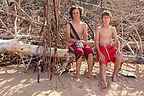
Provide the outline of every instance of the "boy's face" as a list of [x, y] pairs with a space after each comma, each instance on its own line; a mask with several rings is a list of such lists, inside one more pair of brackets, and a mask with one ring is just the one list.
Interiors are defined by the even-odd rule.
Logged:
[[102, 18], [103, 23], [109, 23], [110, 21], [110, 16], [104, 15]]
[[75, 9], [72, 11], [72, 15], [73, 19], [79, 19], [80, 17], [80, 13], [79, 9]]

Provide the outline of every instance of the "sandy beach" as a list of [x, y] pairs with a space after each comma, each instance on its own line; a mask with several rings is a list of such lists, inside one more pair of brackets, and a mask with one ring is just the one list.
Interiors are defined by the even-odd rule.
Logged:
[[95, 78], [93, 81], [87, 78], [87, 66], [86, 62], [82, 62], [81, 73], [81, 78], [82, 82], [80, 83], [76, 82], [74, 78], [74, 75], [75, 71], [73, 70], [74, 72], [65, 73], [60, 76], [54, 75], [53, 76], [52, 80], [50, 81], [47, 80], [47, 73], [40, 73], [40, 83], [37, 83], [37, 72], [33, 72], [33, 71], [34, 70], [30, 69], [25, 73], [24, 72], [24, 68], [23, 64], [22, 64], [18, 66], [14, 65], [2, 66], [0, 68], [0, 96], [144, 96], [144, 65], [142, 64], [138, 64], [124, 63], [122, 67], [122, 70], [126, 70], [136, 75], [138, 77], [136, 78], [126, 77], [121, 75], [119, 71], [118, 78], [118, 82], [112, 82], [112, 78], [113, 66], [115, 64], [110, 63], [108, 64], [107, 69], [107, 74], [108, 88], [104, 89], [101, 88], [101, 79], [99, 73], [99, 64], [97, 63], [96, 62], [93, 68], [93, 74]]

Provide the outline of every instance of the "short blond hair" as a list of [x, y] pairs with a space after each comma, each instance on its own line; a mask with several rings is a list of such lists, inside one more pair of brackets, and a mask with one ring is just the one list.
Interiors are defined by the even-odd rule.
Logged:
[[105, 9], [102, 13], [101, 17], [102, 16], [103, 19], [103, 16], [110, 16], [108, 17], [112, 18], [112, 15], [110, 11], [106, 10]]

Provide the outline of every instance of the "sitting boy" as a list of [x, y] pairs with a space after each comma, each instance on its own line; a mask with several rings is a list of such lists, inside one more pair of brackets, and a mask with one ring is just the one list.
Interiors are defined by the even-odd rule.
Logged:
[[[113, 76], [113, 81], [116, 82], [117, 80], [117, 74], [119, 70], [121, 64], [122, 58], [122, 53], [120, 51], [120, 41], [118, 40], [117, 31], [116, 33], [116, 28], [110, 25], [110, 20], [112, 16], [110, 12], [108, 11], [104, 11], [102, 14], [102, 20], [103, 24], [96, 29], [95, 38], [95, 46], [98, 54], [97, 55], [98, 61], [99, 59], [100, 67], [100, 71], [102, 79], [102, 88], [106, 88], [107, 87], [106, 74], [106, 68], [108, 61], [109, 60], [111, 60], [114, 64], [115, 62]], [[114, 38], [116, 43], [117, 49], [117, 51], [111, 44], [111, 40], [113, 36]]]
[[[72, 18], [72, 21], [71, 22], [67, 24], [66, 29], [66, 39], [70, 46], [69, 45], [69, 49], [74, 55], [75, 53], [76, 61], [76, 79], [77, 77], [76, 81], [80, 82], [81, 81], [80, 78], [80, 70], [82, 59], [83, 55], [84, 56], [87, 58], [88, 66], [88, 76], [90, 79], [94, 79], [94, 78], [91, 73], [93, 65], [93, 53], [92, 49], [88, 46], [87, 39], [87, 24], [81, 21], [80, 22], [80, 18], [83, 12], [83, 8], [79, 6], [74, 6], [71, 8], [69, 13]], [[77, 37], [75, 34], [73, 31], [74, 31], [77, 33]]]

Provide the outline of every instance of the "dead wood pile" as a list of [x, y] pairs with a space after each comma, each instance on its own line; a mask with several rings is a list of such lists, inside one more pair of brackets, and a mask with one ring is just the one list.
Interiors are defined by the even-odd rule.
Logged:
[[[143, 46], [144, 38], [144, 1], [142, 0], [39, 0], [0, 0], [0, 38], [3, 40], [7, 40], [15, 38], [22, 41], [22, 42], [34, 45], [44, 46], [45, 49], [50, 48], [55, 48], [55, 53], [57, 50], [57, 48], [66, 48], [65, 43], [66, 45], [65, 38], [65, 27], [66, 23], [70, 20], [68, 12], [70, 7], [75, 4], [83, 6], [85, 10], [82, 20], [87, 23], [89, 27], [88, 34], [89, 34], [87, 38], [93, 42], [95, 29], [101, 24], [101, 12], [104, 10], [109, 10], [111, 11], [113, 16], [112, 19], [111, 24], [117, 28], [118, 35], [122, 45], [121, 49], [124, 55], [129, 55], [136, 56], [142, 59], [144, 50]], [[50, 68], [57, 65], [59, 61], [57, 59], [56, 61], [56, 56], [51, 57], [51, 56], [47, 58], [46, 53], [45, 51], [41, 59], [47, 68]], [[51, 69], [48, 69], [49, 75], [51, 75]], [[5, 56], [4, 53], [1, 56], [2, 59]], [[51, 65], [51, 61], [52, 61], [52, 65]]]

